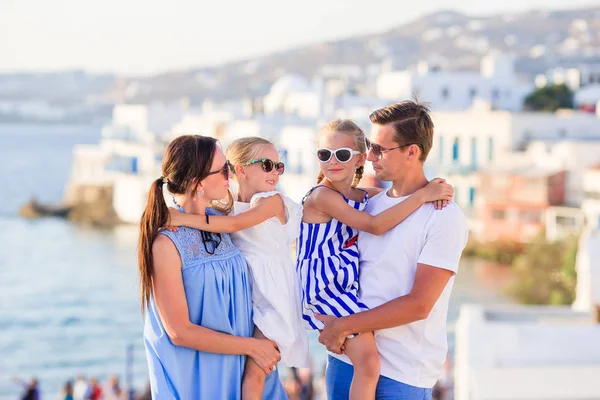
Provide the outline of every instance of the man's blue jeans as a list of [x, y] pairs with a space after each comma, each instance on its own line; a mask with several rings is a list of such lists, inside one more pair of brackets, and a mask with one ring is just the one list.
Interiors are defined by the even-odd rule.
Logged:
[[[328, 365], [326, 373], [326, 378], [327, 396], [328, 400], [347, 400], [349, 397], [349, 392], [354, 372], [353, 366], [337, 359], [329, 355], [328, 360]], [[376, 400], [432, 400], [432, 389], [414, 387], [394, 380], [386, 377], [380, 376], [377, 386], [376, 393]]]

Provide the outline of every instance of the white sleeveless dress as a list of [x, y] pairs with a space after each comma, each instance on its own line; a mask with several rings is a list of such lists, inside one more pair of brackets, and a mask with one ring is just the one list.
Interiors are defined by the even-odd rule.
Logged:
[[300, 284], [295, 269], [295, 265], [293, 261], [292, 244], [298, 237], [302, 218], [302, 206], [276, 191], [255, 194], [249, 203], [235, 202], [231, 216], [243, 212], [254, 206], [262, 198], [277, 195], [282, 197], [286, 211], [286, 224], [282, 224], [278, 218], [274, 217], [260, 224], [232, 234], [233, 241], [244, 256], [249, 266], [252, 284], [253, 321], [265, 336], [276, 342], [280, 350], [283, 363], [289, 367], [309, 367], [308, 337], [302, 321]]

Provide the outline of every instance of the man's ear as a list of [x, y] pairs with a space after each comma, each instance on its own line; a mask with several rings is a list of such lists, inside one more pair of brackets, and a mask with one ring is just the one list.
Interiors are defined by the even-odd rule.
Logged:
[[416, 145], [410, 145], [408, 149], [408, 156], [412, 158], [419, 157], [419, 147]]

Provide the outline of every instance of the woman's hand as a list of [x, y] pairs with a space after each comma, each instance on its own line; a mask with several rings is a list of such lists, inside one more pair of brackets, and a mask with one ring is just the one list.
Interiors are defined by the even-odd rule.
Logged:
[[277, 364], [280, 361], [281, 357], [278, 349], [276, 343], [268, 339], [253, 339], [255, 341], [250, 350], [248, 356], [250, 356], [253, 360], [267, 375], [274, 371]]
[[448, 202], [453, 199], [454, 192], [454, 188], [450, 185], [446, 183], [445, 179], [440, 178], [436, 178], [430, 182], [427, 186], [419, 190], [421, 197], [423, 202], [433, 202], [435, 209], [441, 209], [447, 206]]

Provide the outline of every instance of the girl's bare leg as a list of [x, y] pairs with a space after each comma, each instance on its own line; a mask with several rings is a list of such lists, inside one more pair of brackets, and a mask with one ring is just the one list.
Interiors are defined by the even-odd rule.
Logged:
[[[246, 361], [242, 383], [242, 400], [261, 400], [266, 377], [264, 370], [256, 364], [252, 358], [248, 357]], [[266, 338], [256, 326], [253, 337], [260, 339]]]
[[361, 334], [353, 338], [347, 339], [345, 343], [345, 351], [354, 366], [354, 375], [350, 390], [350, 400], [375, 400], [376, 388], [380, 374], [380, 362], [373, 333], [370, 332]]

